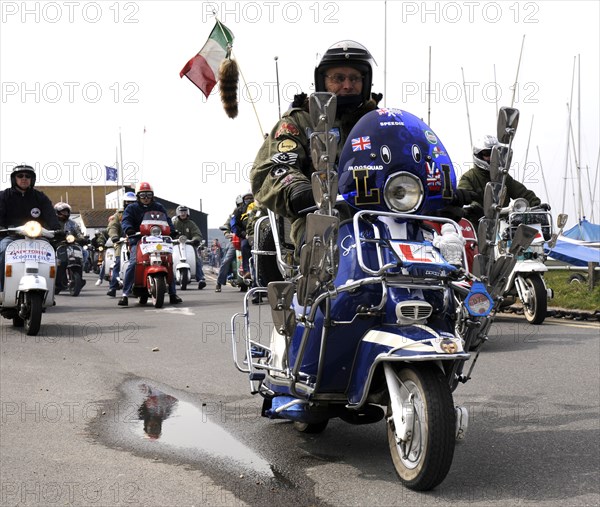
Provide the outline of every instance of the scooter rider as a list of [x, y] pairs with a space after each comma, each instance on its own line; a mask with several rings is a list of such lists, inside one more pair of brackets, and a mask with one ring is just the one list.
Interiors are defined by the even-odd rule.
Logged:
[[196, 256], [196, 270], [195, 277], [198, 282], [198, 289], [203, 289], [206, 285], [205, 276], [203, 270], [202, 259], [197, 250], [203, 239], [200, 229], [194, 221], [189, 218], [189, 207], [181, 205], [176, 208], [176, 215], [173, 219], [173, 225], [180, 236], [183, 235], [191, 241], [194, 247], [194, 251]]
[[[256, 156], [250, 175], [252, 189], [255, 199], [268, 208], [292, 221], [292, 237], [296, 245], [300, 245], [304, 222], [302, 211], [315, 205], [311, 185], [311, 175], [314, 170], [310, 156], [309, 137], [313, 128], [308, 109], [308, 100], [306, 94], [295, 95], [292, 106], [270, 132]], [[371, 93], [374, 60], [371, 54], [363, 45], [351, 40], [345, 40], [332, 45], [323, 55], [314, 72], [315, 92], [333, 92], [337, 97], [336, 118], [332, 130], [338, 138], [338, 149], [336, 161], [352, 128], [363, 115], [376, 109], [383, 95]]]
[[[118, 303], [119, 306], [128, 306], [128, 298], [132, 290], [135, 277], [136, 255], [136, 248], [140, 238], [133, 236], [139, 231], [144, 215], [148, 211], [159, 211], [164, 213], [171, 230], [172, 237], [177, 235], [171, 220], [168, 216], [166, 210], [162, 204], [154, 200], [154, 194], [152, 186], [147, 182], [141, 182], [136, 191], [137, 202], [128, 205], [123, 214], [122, 223], [122, 228], [129, 239], [129, 244], [131, 253], [128, 266], [125, 274], [123, 294]], [[171, 304], [177, 304], [182, 302], [182, 299], [176, 295], [176, 289], [175, 280], [173, 279], [168, 288], [169, 294], [169, 300]]]
[[[473, 192], [473, 202], [477, 204], [466, 212], [466, 218], [476, 225], [484, 215], [483, 206], [483, 202], [486, 184], [491, 180], [489, 167], [492, 147], [499, 145], [497, 138], [491, 135], [485, 135], [473, 145], [473, 158], [474, 166], [460, 178], [457, 188]], [[535, 193], [513, 178], [508, 174], [506, 178], [506, 186], [507, 192], [505, 202], [500, 205], [507, 206], [511, 199], [524, 198], [528, 201], [530, 206], [538, 206], [541, 202]]]
[[[232, 242], [229, 241], [221, 262], [215, 288], [215, 292], [221, 292], [222, 286], [226, 284], [228, 274], [233, 270], [232, 265], [234, 263], [236, 256], [236, 250]], [[234, 222], [236, 213], [243, 204], [243, 195], [238, 195], [235, 201], [236, 207], [225, 222], [220, 228], [223, 232], [226, 238], [230, 240], [232, 236], [231, 225]]]
[[123, 209], [118, 211], [113, 216], [109, 222], [107, 231], [109, 237], [112, 241], [115, 253], [115, 260], [107, 295], [115, 298], [117, 289], [119, 288], [118, 276], [120, 271], [122, 243], [118, 242], [124, 234], [121, 226], [123, 213], [129, 204], [136, 202], [137, 199], [135, 193], [130, 191], [125, 193], [123, 200]]
[[[19, 165], [14, 167], [10, 175], [11, 187], [0, 192], [0, 228], [14, 227], [23, 225], [31, 220], [36, 220], [45, 228], [49, 230], [60, 230], [60, 225], [50, 199], [42, 192], [34, 189], [36, 178], [35, 169], [28, 165]], [[0, 242], [0, 291], [3, 290], [5, 263], [5, 251], [14, 238], [6, 235]], [[58, 235], [63, 234], [59, 231]]]
[[247, 238], [247, 232], [248, 214], [254, 206], [254, 197], [251, 191], [249, 191], [242, 195], [242, 204], [235, 209], [231, 224], [231, 232], [237, 235], [241, 241], [242, 264], [243, 274], [244, 278], [251, 278], [250, 269], [251, 246]]
[[[74, 236], [76, 241], [82, 245], [85, 241], [85, 237], [82, 232], [80, 227], [74, 220], [70, 219], [71, 211], [71, 206], [65, 202], [60, 202], [54, 205], [55, 212], [60, 225], [60, 228], [66, 236], [70, 234]], [[55, 289], [56, 294], [67, 288], [66, 267], [63, 263], [59, 263], [57, 258], [57, 269]], [[82, 278], [82, 287], [86, 284], [86, 280]]]

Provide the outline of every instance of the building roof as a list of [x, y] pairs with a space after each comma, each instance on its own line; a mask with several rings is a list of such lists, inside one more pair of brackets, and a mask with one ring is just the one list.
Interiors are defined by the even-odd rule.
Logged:
[[110, 217], [118, 210], [115, 209], [84, 209], [79, 211], [82, 222], [85, 224], [86, 228], [106, 228], [108, 225], [108, 221]]

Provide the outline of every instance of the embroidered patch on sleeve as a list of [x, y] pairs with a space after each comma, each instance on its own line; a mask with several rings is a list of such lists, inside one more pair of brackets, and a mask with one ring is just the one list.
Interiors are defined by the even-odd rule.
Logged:
[[284, 139], [278, 144], [277, 148], [279, 152], [286, 153], [293, 150], [297, 147], [297, 143], [294, 140], [290, 139]]
[[294, 124], [286, 122], [283, 122], [279, 127], [276, 133], [275, 138], [279, 138], [280, 136], [287, 135], [291, 135], [298, 136], [300, 132], [299, 131], [299, 130]]
[[281, 182], [282, 186], [287, 186], [295, 180], [294, 176], [292, 174], [288, 174]]
[[274, 167], [271, 171], [271, 175], [276, 178], [280, 177], [286, 174], [287, 174], [289, 168], [287, 166], [283, 165], [279, 165]]
[[292, 165], [296, 164], [298, 158], [298, 154], [294, 153], [286, 152], [288, 153], [278, 153], [274, 155], [271, 159], [272, 162], [276, 164], [285, 164]]

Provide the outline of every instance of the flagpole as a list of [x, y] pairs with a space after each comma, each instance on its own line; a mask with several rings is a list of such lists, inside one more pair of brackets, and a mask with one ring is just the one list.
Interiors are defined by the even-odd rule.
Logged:
[[114, 165], [117, 171], [117, 178], [115, 178], [115, 190], [117, 194], [117, 209], [119, 206], [119, 199], [120, 195], [119, 188], [119, 177], [120, 167], [118, 159], [118, 148], [119, 147], [115, 146], [115, 161]]
[[279, 81], [278, 64], [278, 56], [273, 57], [275, 61], [276, 79], [277, 92], [278, 108], [278, 115], [279, 119], [281, 119], [281, 115], [280, 94], [280, 85]]
[[[124, 183], [123, 176], [123, 156], [122, 143], [121, 128], [119, 128], [119, 139], [120, 159], [120, 171], [121, 185], [122, 187]], [[119, 178], [119, 174], [118, 173], [118, 177], [117, 180]]]
[[[261, 135], [261, 139], [264, 139], [265, 134], [260, 121], [256, 107], [255, 102], [250, 98], [251, 103], [258, 123]], [[227, 34], [225, 32], [220, 21], [217, 17], [215, 12], [213, 9], [213, 15], [215, 16], [215, 20], [219, 27], [222, 33], [226, 40], [228, 40]], [[239, 64], [239, 60], [235, 57], [238, 64], [239, 73], [242, 78], [245, 87], [248, 89], [246, 81], [243, 73]], [[233, 55], [233, 51], [231, 43], [228, 45], [228, 49], [229, 55]]]
[[144, 170], [145, 154], [145, 144], [146, 128], [144, 125], [142, 144], [142, 149], [141, 166], [140, 177], [142, 181], [143, 179]]

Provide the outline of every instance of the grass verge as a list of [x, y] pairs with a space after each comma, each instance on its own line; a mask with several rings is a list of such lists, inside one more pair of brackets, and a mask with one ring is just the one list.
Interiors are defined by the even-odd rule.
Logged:
[[[554, 291], [554, 298], [548, 302], [548, 306], [572, 309], [587, 310], [589, 311], [600, 310], [600, 285], [597, 285], [591, 292], [588, 287], [587, 274], [582, 272], [553, 270], [544, 274], [546, 285]], [[569, 282], [576, 273], [585, 277], [585, 280], [578, 282]]]

